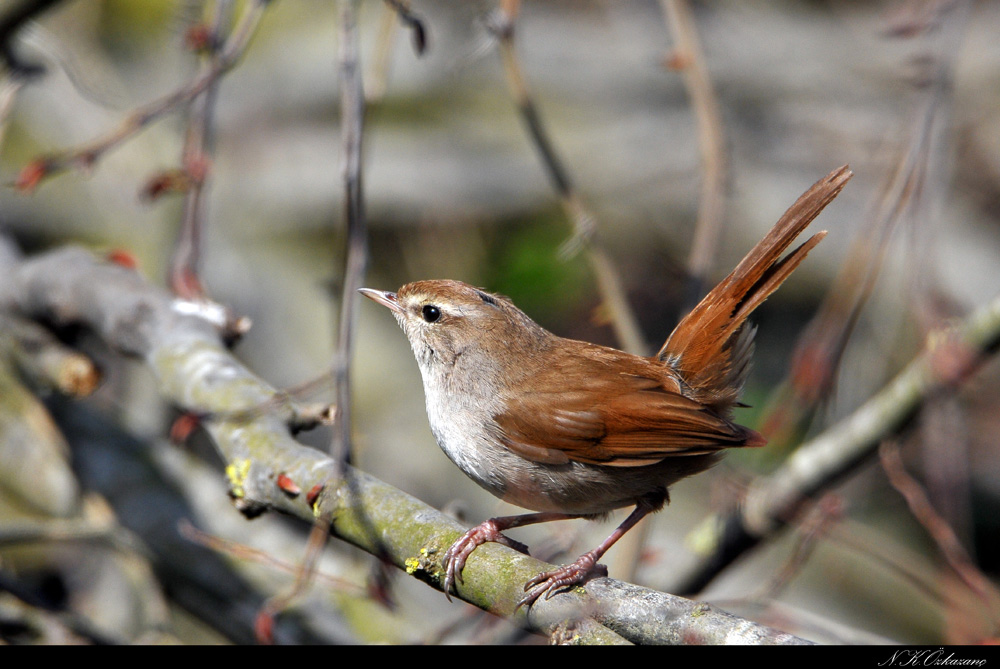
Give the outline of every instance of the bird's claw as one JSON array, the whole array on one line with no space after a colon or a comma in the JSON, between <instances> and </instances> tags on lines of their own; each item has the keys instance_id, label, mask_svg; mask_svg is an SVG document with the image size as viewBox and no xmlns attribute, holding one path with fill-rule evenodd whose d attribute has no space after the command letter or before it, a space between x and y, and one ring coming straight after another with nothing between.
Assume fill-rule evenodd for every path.
<instances>
[{"instance_id":1,"label":"bird's claw","mask_svg":"<svg viewBox=\"0 0 1000 669\"><path fill-rule=\"evenodd\" d=\"M528 547L524 544L503 535L500 528L493 518L470 529L460 538L454 542L446 552L443 558L445 569L445 575L443 583L443 589L449 601L451 601L450 593L454 584L462 582L461 573L469 556L478 546L488 542L496 542L528 555Z\"/></svg>"},{"instance_id":2,"label":"bird's claw","mask_svg":"<svg viewBox=\"0 0 1000 669\"><path fill-rule=\"evenodd\" d=\"M568 586L581 584L593 576L608 576L608 571L606 565L598 564L595 557L590 553L585 553L573 563L559 568L555 570L541 573L528 581L524 587L526 593L516 605L515 612L523 606L530 606L542 596L547 600L559 590Z\"/></svg>"}]
</instances>

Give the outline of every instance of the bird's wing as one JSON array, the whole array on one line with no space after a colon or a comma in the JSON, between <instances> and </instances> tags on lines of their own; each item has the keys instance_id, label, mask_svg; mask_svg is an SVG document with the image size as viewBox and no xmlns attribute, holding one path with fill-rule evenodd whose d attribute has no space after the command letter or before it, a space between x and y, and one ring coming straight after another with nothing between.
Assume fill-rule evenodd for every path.
<instances>
[{"instance_id":1,"label":"bird's wing","mask_svg":"<svg viewBox=\"0 0 1000 669\"><path fill-rule=\"evenodd\" d=\"M514 452L528 460L551 464L564 464L572 461L612 466L640 466L652 464L669 457L708 454L728 447L762 445L765 440L756 432L734 424L681 393L680 385L663 366L651 364L640 358L608 349L600 349L601 354L593 357L579 356L563 369L551 366L520 385L520 391L505 400L505 410L494 417L498 439Z\"/></svg>"}]
</instances>

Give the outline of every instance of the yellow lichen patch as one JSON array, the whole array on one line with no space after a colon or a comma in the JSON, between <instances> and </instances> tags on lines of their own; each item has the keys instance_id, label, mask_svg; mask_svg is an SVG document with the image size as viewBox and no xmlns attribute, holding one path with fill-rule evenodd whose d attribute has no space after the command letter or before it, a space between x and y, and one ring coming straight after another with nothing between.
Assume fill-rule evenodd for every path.
<instances>
[{"instance_id":1,"label":"yellow lichen patch","mask_svg":"<svg viewBox=\"0 0 1000 669\"><path fill-rule=\"evenodd\" d=\"M403 563L408 574L412 574L421 569L426 570L428 565L431 560L430 556L431 552L425 547L420 549L420 557L409 557Z\"/></svg>"},{"instance_id":2,"label":"yellow lichen patch","mask_svg":"<svg viewBox=\"0 0 1000 669\"><path fill-rule=\"evenodd\" d=\"M239 499L245 497L244 484L249 474L251 463L249 459L235 461L227 465L225 472L230 484L230 491L233 497Z\"/></svg>"}]
</instances>

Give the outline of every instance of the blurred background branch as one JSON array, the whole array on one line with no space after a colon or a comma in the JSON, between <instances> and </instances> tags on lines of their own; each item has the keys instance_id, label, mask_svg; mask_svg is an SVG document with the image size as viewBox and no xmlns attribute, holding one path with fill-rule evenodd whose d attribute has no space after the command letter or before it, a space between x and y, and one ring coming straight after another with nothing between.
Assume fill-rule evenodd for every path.
<instances>
[{"instance_id":1,"label":"blurred background branch","mask_svg":"<svg viewBox=\"0 0 1000 669\"><path fill-rule=\"evenodd\" d=\"M667 66L682 73L685 86L691 99L692 112L696 118L701 162L701 184L695 233L688 261L689 288L681 307L679 318L693 308L712 285L709 275L715 267L715 260L725 215L727 167L724 129L721 116L690 6L686 0L661 0L674 45L673 50L666 62Z\"/></svg>"}]
</instances>

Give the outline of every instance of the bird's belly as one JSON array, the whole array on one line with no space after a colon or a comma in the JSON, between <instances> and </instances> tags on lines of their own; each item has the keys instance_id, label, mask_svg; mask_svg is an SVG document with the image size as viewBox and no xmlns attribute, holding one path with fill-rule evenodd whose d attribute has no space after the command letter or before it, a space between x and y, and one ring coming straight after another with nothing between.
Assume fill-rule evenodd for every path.
<instances>
[{"instance_id":1,"label":"bird's belly","mask_svg":"<svg viewBox=\"0 0 1000 669\"><path fill-rule=\"evenodd\" d=\"M601 466L575 462L559 465L539 463L525 459L482 434L476 439L477 445L473 448L469 433L455 434L448 430L435 430L435 436L442 449L459 468L479 485L497 497L514 505L535 511L585 515L598 515L635 504L642 498L666 496L667 487L679 479L707 468L715 461L715 456L695 456L670 458L660 463L639 467Z\"/></svg>"}]
</instances>

